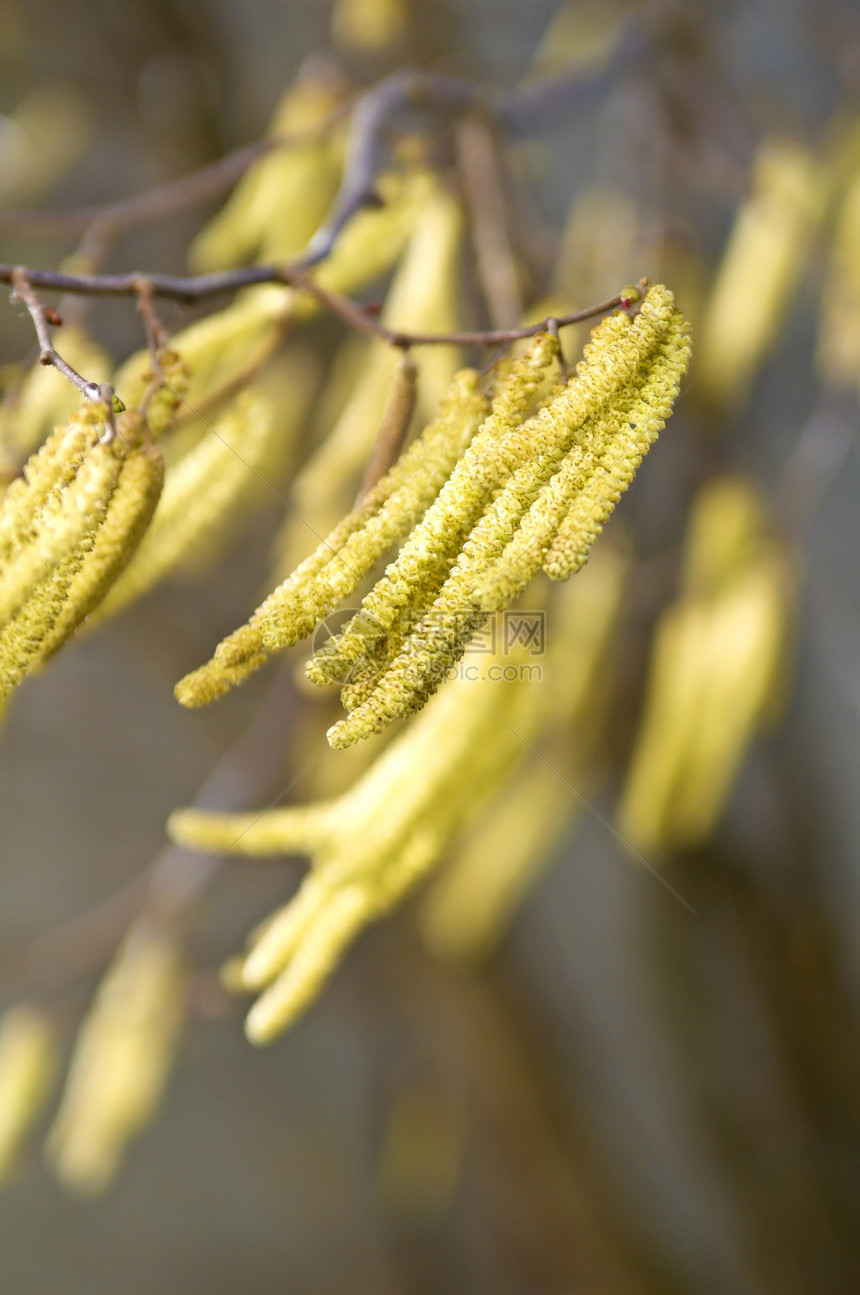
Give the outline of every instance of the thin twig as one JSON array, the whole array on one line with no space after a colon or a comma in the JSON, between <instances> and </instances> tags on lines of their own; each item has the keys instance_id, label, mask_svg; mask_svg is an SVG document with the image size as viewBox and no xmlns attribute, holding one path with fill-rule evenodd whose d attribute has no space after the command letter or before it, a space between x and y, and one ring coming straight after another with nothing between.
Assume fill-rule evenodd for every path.
<instances>
[{"instance_id":1,"label":"thin twig","mask_svg":"<svg viewBox=\"0 0 860 1295\"><path fill-rule=\"evenodd\" d=\"M50 308L45 307L34 290L31 277L27 271L16 267L11 278L13 288L12 301L19 301L25 305L34 325L40 349L39 362L44 366L53 366L89 400L105 403L108 428L103 440L112 440L116 435L113 402L115 389L108 383L99 384L87 380L72 367L54 348L51 333Z\"/></svg>"},{"instance_id":2,"label":"thin twig","mask_svg":"<svg viewBox=\"0 0 860 1295\"><path fill-rule=\"evenodd\" d=\"M148 279L142 278L139 285L137 307L144 324L152 373L151 379L141 399L138 407L144 416L153 398L163 385L164 375L160 354L169 342L169 335L154 309L152 299L152 290Z\"/></svg>"},{"instance_id":3,"label":"thin twig","mask_svg":"<svg viewBox=\"0 0 860 1295\"><path fill-rule=\"evenodd\" d=\"M161 274L75 275L0 265L0 282L14 285L16 274L20 274L30 285L65 292L112 296L137 295L141 281L146 278L154 295L188 303L218 294L264 283L281 283L307 293L351 326L398 348L407 349L413 346L438 344L486 347L504 345L531 337L547 328L547 320L517 328L481 331L438 333L412 333L389 328L350 299L323 287L301 268L286 266L249 267L192 277L179 277ZM555 317L557 327L566 327L628 304L626 296L620 294L583 310Z\"/></svg>"},{"instance_id":4,"label":"thin twig","mask_svg":"<svg viewBox=\"0 0 860 1295\"><path fill-rule=\"evenodd\" d=\"M276 149L295 147L322 137L350 108L348 101L336 108L322 121L309 128L237 148L220 159L178 179L142 193L122 199L60 212L25 210L0 212L0 234L39 239L81 235L96 226L101 234L116 235L168 217L216 197L236 183L255 162Z\"/></svg>"}]
</instances>

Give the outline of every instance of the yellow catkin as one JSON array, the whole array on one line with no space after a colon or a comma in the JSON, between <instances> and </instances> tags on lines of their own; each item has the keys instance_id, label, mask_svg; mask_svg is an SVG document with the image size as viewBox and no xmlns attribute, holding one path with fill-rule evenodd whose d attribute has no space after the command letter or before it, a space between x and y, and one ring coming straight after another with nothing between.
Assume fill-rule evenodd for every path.
<instances>
[{"instance_id":1,"label":"yellow catkin","mask_svg":"<svg viewBox=\"0 0 860 1295\"><path fill-rule=\"evenodd\" d=\"M490 413L425 516L406 541L396 559L363 602L361 611L310 662L306 673L313 683L327 683L348 677L352 666L373 656L378 645L397 635L398 625L420 601L431 603L455 560L464 539L507 471L499 449L506 437L520 426L548 368L559 353L555 338L543 334L511 368L493 402Z\"/></svg>"},{"instance_id":2,"label":"yellow catkin","mask_svg":"<svg viewBox=\"0 0 860 1295\"><path fill-rule=\"evenodd\" d=\"M28 459L24 467L23 476L12 483L0 503L0 557L5 567L9 559L19 547L31 540L39 523L42 509L51 497L56 496L74 477L92 437L93 425L83 416L89 411L83 410L68 426L58 427L35 454Z\"/></svg>"},{"instance_id":3,"label":"yellow catkin","mask_svg":"<svg viewBox=\"0 0 860 1295\"><path fill-rule=\"evenodd\" d=\"M161 383L150 398L146 408L146 418L149 436L157 441L171 428L183 406L183 399L187 393L189 382L189 371L184 359L173 347L167 347L158 351L159 376ZM141 376L147 391L155 376L151 368Z\"/></svg>"},{"instance_id":4,"label":"yellow catkin","mask_svg":"<svg viewBox=\"0 0 860 1295\"><path fill-rule=\"evenodd\" d=\"M703 319L697 350L697 375L701 394L720 406L738 406L745 398L755 374L781 331L790 297L802 271L812 233L824 209L827 191L820 167L813 155L797 144L770 139L763 143L755 160L750 197L738 213Z\"/></svg>"},{"instance_id":5,"label":"yellow catkin","mask_svg":"<svg viewBox=\"0 0 860 1295\"><path fill-rule=\"evenodd\" d=\"M488 670L477 680L464 676L439 695L411 729L386 749L355 785L334 801L254 816L210 816L201 811L182 811L171 818L169 832L180 843L247 853L280 848L293 852L302 843L313 858L313 869L294 899L255 935L241 974L245 988L265 992L249 1018L247 1031L254 1042L265 1042L283 1029L314 996L352 938L363 925L381 915L434 865L451 836L480 807L522 754L553 699L550 687L542 683L532 686L515 669L501 682ZM489 657L486 666L514 666L516 658Z\"/></svg>"},{"instance_id":6,"label":"yellow catkin","mask_svg":"<svg viewBox=\"0 0 860 1295\"><path fill-rule=\"evenodd\" d=\"M36 531L29 543L23 544L7 562L0 581L0 624L6 624L62 558L79 549L100 525L121 471L121 458L111 445L99 443L89 447L72 482L56 496L48 500L41 511Z\"/></svg>"},{"instance_id":7,"label":"yellow catkin","mask_svg":"<svg viewBox=\"0 0 860 1295\"><path fill-rule=\"evenodd\" d=\"M334 43L349 52L357 52L367 55L378 55L397 47L405 40L408 30L408 17L406 0L337 0L331 17L331 33Z\"/></svg>"},{"instance_id":8,"label":"yellow catkin","mask_svg":"<svg viewBox=\"0 0 860 1295\"><path fill-rule=\"evenodd\" d=\"M375 733L396 718L406 717L420 707L441 682L487 614L486 609L475 596L475 586L499 558L579 430L636 377L642 365L664 339L674 316L674 302L668 290L659 285L650 290L633 324L620 315L599 326L574 379L558 398L500 443L498 457L509 473L508 479L473 528L433 604L405 640L371 694L328 732L329 743L340 748Z\"/></svg>"},{"instance_id":9,"label":"yellow catkin","mask_svg":"<svg viewBox=\"0 0 860 1295\"><path fill-rule=\"evenodd\" d=\"M28 1004L21 1004L7 1010L0 1020L0 1183L6 1182L15 1170L20 1152L50 1093L57 1065L55 1029L41 1011Z\"/></svg>"},{"instance_id":10,"label":"yellow catkin","mask_svg":"<svg viewBox=\"0 0 860 1295\"><path fill-rule=\"evenodd\" d=\"M134 552L156 507L163 471L159 451L142 444L146 433L140 413L131 410L118 418L117 437L108 443L97 438L104 426L98 406L84 411L65 437L57 437L52 446L45 446L11 508L17 512L17 524L10 527L10 554L0 580L0 696L6 696L27 674L47 660L95 606ZM50 492L44 489L46 479L54 482Z\"/></svg>"},{"instance_id":11,"label":"yellow catkin","mask_svg":"<svg viewBox=\"0 0 860 1295\"><path fill-rule=\"evenodd\" d=\"M115 1174L128 1143L150 1122L158 1105L175 1052L182 1020L184 975L181 956L171 933L142 919L130 931L99 988L77 1038L61 1102L46 1142L46 1154L56 1174L69 1188L84 1194L94 1194L104 1189Z\"/></svg>"},{"instance_id":12,"label":"yellow catkin","mask_svg":"<svg viewBox=\"0 0 860 1295\"><path fill-rule=\"evenodd\" d=\"M749 743L769 717L776 683L781 676L790 594L787 560L779 545L767 532L764 507L750 483L736 477L710 481L694 504L689 532L682 597L664 613L657 628L642 721L618 811L619 830L638 848L685 848L702 843L714 829Z\"/></svg>"},{"instance_id":13,"label":"yellow catkin","mask_svg":"<svg viewBox=\"0 0 860 1295\"><path fill-rule=\"evenodd\" d=\"M102 601L134 556L152 520L163 488L164 464L160 451L153 445L142 444L132 448L124 459L119 479L106 509L104 520L95 535L92 544L70 582L66 603L48 639L43 646L41 660L47 660Z\"/></svg>"},{"instance_id":14,"label":"yellow catkin","mask_svg":"<svg viewBox=\"0 0 860 1295\"><path fill-rule=\"evenodd\" d=\"M211 662L186 677L177 687L177 697L184 705L201 705L213 700L265 662L268 653L279 650L302 638L359 583L383 553L412 527L444 482L486 411L486 401L477 390L477 374L465 370L458 378L434 421L311 556L266 599L248 623L220 644Z\"/></svg>"},{"instance_id":15,"label":"yellow catkin","mask_svg":"<svg viewBox=\"0 0 860 1295\"><path fill-rule=\"evenodd\" d=\"M353 338L346 344L344 360L336 365L332 378L333 390L326 391L327 403L344 386L348 393L322 443L295 477L290 496L295 512L286 518L278 543L280 573L296 567L307 550L309 529L316 535L328 535L353 499L378 435L399 361L392 348L376 340ZM464 222L460 202L436 179L427 179L424 204L388 290L382 320L388 327L408 331L451 332L459 327L459 264ZM414 351L420 372L415 415L420 426L432 419L462 360L457 347L431 346Z\"/></svg>"},{"instance_id":16,"label":"yellow catkin","mask_svg":"<svg viewBox=\"0 0 860 1295\"><path fill-rule=\"evenodd\" d=\"M299 640L346 595L351 593L380 557L397 540L409 532L441 489L487 412L487 402L477 389L477 375L471 369L461 372L437 417L317 552L328 551L326 562L314 575L312 586L299 576L290 590L290 604L271 603L261 626L264 640L271 651ZM294 627L290 618L300 613L299 590L302 603L309 599L314 609Z\"/></svg>"},{"instance_id":17,"label":"yellow catkin","mask_svg":"<svg viewBox=\"0 0 860 1295\"><path fill-rule=\"evenodd\" d=\"M566 579L583 565L593 544L612 512L621 495L628 487L642 459L666 423L679 392L681 380L689 363L690 349L685 321L676 311L666 340L648 371L645 381L623 413L620 427L608 438L604 452L600 455L592 476L572 497L571 505L544 557L543 568L553 579Z\"/></svg>"}]
</instances>

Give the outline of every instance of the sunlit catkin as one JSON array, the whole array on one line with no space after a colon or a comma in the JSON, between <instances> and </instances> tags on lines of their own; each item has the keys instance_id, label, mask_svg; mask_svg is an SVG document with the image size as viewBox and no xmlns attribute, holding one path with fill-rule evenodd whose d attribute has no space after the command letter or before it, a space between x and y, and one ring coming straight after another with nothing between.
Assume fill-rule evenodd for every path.
<instances>
[{"instance_id":1,"label":"sunlit catkin","mask_svg":"<svg viewBox=\"0 0 860 1295\"><path fill-rule=\"evenodd\" d=\"M94 1194L104 1189L115 1174L128 1143L150 1122L158 1105L176 1047L182 1018L184 975L181 957L173 935L142 918L130 931L99 988L89 1011L79 1031L60 1105L47 1138L46 1154L56 1174L69 1188L84 1194Z\"/></svg>"},{"instance_id":2,"label":"sunlit catkin","mask_svg":"<svg viewBox=\"0 0 860 1295\"><path fill-rule=\"evenodd\" d=\"M20 1151L40 1114L52 1087L57 1063L57 1045L54 1028L41 1011L28 1004L21 1004L7 1010L0 1020L0 1184L5 1183L14 1172Z\"/></svg>"},{"instance_id":3,"label":"sunlit catkin","mask_svg":"<svg viewBox=\"0 0 860 1295\"><path fill-rule=\"evenodd\" d=\"M350 338L345 345L345 356L335 367L323 402L329 405L341 386L346 397L321 445L310 457L294 480L289 497L294 511L286 518L278 543L280 575L294 568L307 552L310 535L327 536L354 499L384 421L399 363L397 352L376 339ZM407 331L450 332L458 327L458 275L464 220L459 201L435 179L419 177L424 183L424 203L389 287L381 320L387 327ZM418 371L416 414L419 425L432 419L461 362L458 348L447 346L419 347L413 354Z\"/></svg>"},{"instance_id":4,"label":"sunlit catkin","mask_svg":"<svg viewBox=\"0 0 860 1295\"><path fill-rule=\"evenodd\" d=\"M133 410L120 416L113 440L104 439L104 409L86 405L69 428L58 431L28 465L24 478L3 500L0 528L6 559L0 582L0 696L6 696L28 673L48 659L98 603L134 553L155 509L162 483L161 454L149 444L141 415Z\"/></svg>"},{"instance_id":5,"label":"sunlit catkin","mask_svg":"<svg viewBox=\"0 0 860 1295\"><path fill-rule=\"evenodd\" d=\"M68 424L80 402L80 394L74 386L64 380L53 367L34 364L4 397L0 407L0 470L7 465L16 469L26 457L36 451L58 424ZM89 380L99 384L109 379L110 363L104 352L80 330L67 325L57 337L57 345L66 361Z\"/></svg>"},{"instance_id":6,"label":"sunlit catkin","mask_svg":"<svg viewBox=\"0 0 860 1295\"><path fill-rule=\"evenodd\" d=\"M357 586L383 553L407 534L440 489L486 413L486 401L477 389L477 375L468 369L458 376L437 417L376 485L290 577L267 598L248 623L219 644L212 660L177 685L177 696L184 705L205 704L266 660L267 654L295 643Z\"/></svg>"},{"instance_id":7,"label":"sunlit catkin","mask_svg":"<svg viewBox=\"0 0 860 1295\"><path fill-rule=\"evenodd\" d=\"M496 564L581 429L609 403L624 399L623 390L654 367L659 346L665 342L675 365L659 388L670 408L687 355L677 356L678 339L683 327L670 293L660 285L650 290L634 322L619 314L596 329L575 377L555 400L502 440L496 457L508 479L479 517L433 603L403 640L402 647L387 665L373 691L327 734L332 746L346 746L417 710L438 686L485 617L487 608L476 590ZM598 497L595 512L607 514L620 493L619 482L631 477L649 435L652 440L660 423L658 409L644 403L649 415L635 415L644 425L632 438L628 429L621 438L621 463L605 474L610 489ZM586 547L596 535L598 519L586 513ZM494 604L506 605L522 586L516 585ZM575 507L576 478L566 487L570 504ZM530 565L536 570L541 555L539 549L529 556ZM460 515L468 510L460 501Z\"/></svg>"},{"instance_id":8,"label":"sunlit catkin","mask_svg":"<svg viewBox=\"0 0 860 1295\"><path fill-rule=\"evenodd\" d=\"M308 678L317 683L336 682L348 677L353 666L373 656L380 643L391 643L415 607L431 604L455 561L465 538L507 472L499 449L505 438L520 426L547 371L559 352L556 339L544 334L509 369L488 416L430 508L403 545L395 561L363 601L361 611L308 663Z\"/></svg>"}]
</instances>

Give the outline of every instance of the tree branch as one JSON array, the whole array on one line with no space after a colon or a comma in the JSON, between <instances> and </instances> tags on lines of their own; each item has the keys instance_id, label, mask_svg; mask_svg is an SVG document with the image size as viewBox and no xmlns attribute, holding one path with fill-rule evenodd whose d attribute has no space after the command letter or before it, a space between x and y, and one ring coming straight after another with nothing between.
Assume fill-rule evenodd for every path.
<instances>
[{"instance_id":1,"label":"tree branch","mask_svg":"<svg viewBox=\"0 0 860 1295\"><path fill-rule=\"evenodd\" d=\"M34 325L40 348L39 363L45 366L53 366L90 401L102 401L106 404L108 429L104 439L113 439L116 435L114 416L114 389L109 383L99 384L87 380L62 358L53 345L50 328L62 322L49 307L45 307L33 289L31 277L25 269L19 267L13 270L11 277L13 287L12 302L20 301L26 306Z\"/></svg>"},{"instance_id":2,"label":"tree branch","mask_svg":"<svg viewBox=\"0 0 860 1295\"><path fill-rule=\"evenodd\" d=\"M189 303L215 295L265 283L279 283L307 293L351 326L398 348L407 349L415 345L450 344L480 347L504 345L533 336L548 327L548 319L519 328L445 333L420 333L390 329L350 299L323 287L301 267L257 266L193 277L179 277L161 274L75 275L0 265L0 283L11 284L26 305L26 297L16 288L19 281L29 289L38 287L62 292L117 296L140 296L142 291L151 295ZM555 325L565 327L631 304L631 297L622 293L586 309L556 317ZM91 399L104 398L90 394L95 384L88 383L72 370L71 380ZM42 359L42 363L57 363L46 325L47 347L40 333L40 343L50 359ZM639 285L648 286L644 278Z\"/></svg>"}]
</instances>

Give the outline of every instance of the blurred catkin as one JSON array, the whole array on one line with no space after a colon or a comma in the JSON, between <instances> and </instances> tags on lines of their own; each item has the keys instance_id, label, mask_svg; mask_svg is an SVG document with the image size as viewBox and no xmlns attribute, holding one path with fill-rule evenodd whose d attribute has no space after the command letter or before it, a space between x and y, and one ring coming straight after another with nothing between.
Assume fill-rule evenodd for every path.
<instances>
[{"instance_id":1,"label":"blurred catkin","mask_svg":"<svg viewBox=\"0 0 860 1295\"><path fill-rule=\"evenodd\" d=\"M771 139L762 144L754 163L751 194L738 213L709 298L697 347L697 373L701 396L720 408L738 408L745 402L754 377L783 328L786 312L804 265L811 236L824 210L826 191L821 167L812 154L799 145Z\"/></svg>"},{"instance_id":2,"label":"blurred catkin","mask_svg":"<svg viewBox=\"0 0 860 1295\"><path fill-rule=\"evenodd\" d=\"M0 1020L0 1183L5 1183L14 1172L20 1152L50 1093L57 1066L57 1043L53 1026L43 1013L30 1004L20 1004L7 1010Z\"/></svg>"},{"instance_id":3,"label":"blurred catkin","mask_svg":"<svg viewBox=\"0 0 860 1295\"><path fill-rule=\"evenodd\" d=\"M128 1143L150 1122L161 1096L177 1044L182 1019L184 975L181 955L173 935L143 918L133 926L100 985L92 1005L79 1030L59 1108L48 1135L45 1152L55 1173L68 1187L83 1194L96 1194L112 1180Z\"/></svg>"},{"instance_id":4,"label":"blurred catkin","mask_svg":"<svg viewBox=\"0 0 860 1295\"><path fill-rule=\"evenodd\" d=\"M781 682L790 602L790 578L787 554L768 530L765 506L751 482L736 477L712 479L701 491L691 514L682 596L662 614L656 630L644 712L618 811L619 830L637 849L694 847L704 842L714 830L748 746L773 712L775 687Z\"/></svg>"}]
</instances>

